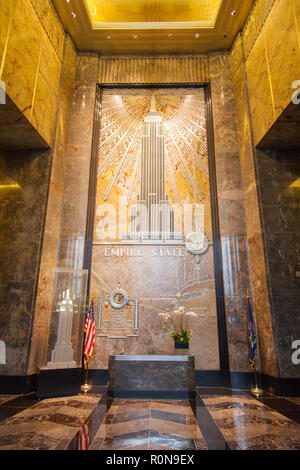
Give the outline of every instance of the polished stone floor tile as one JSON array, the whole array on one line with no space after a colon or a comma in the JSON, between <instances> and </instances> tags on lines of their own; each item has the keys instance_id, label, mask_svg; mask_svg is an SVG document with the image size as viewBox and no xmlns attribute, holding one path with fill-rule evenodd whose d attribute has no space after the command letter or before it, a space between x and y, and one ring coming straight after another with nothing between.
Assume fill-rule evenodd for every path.
<instances>
[{"instance_id":1,"label":"polished stone floor tile","mask_svg":"<svg viewBox=\"0 0 300 470\"><path fill-rule=\"evenodd\" d=\"M25 409L19 408L16 413L0 423L0 450L5 449L17 449L48 450L60 448L60 442L63 440L65 445L72 440L80 428L85 422L99 401L99 394L96 396L88 396L83 394L73 397L57 398L44 400L39 402L33 397L19 397L19 400L15 399L18 404L28 404L31 399L32 406Z\"/></svg>"},{"instance_id":2,"label":"polished stone floor tile","mask_svg":"<svg viewBox=\"0 0 300 470\"><path fill-rule=\"evenodd\" d=\"M204 395L202 399L217 426L225 438L231 449L256 450L269 450L300 449L300 426L263 403L253 398L241 395L230 396L208 395Z\"/></svg>"},{"instance_id":3,"label":"polished stone floor tile","mask_svg":"<svg viewBox=\"0 0 300 470\"><path fill-rule=\"evenodd\" d=\"M12 401L12 400L17 397L14 395L0 395L0 407L3 404L9 402L7 401Z\"/></svg>"},{"instance_id":4,"label":"polished stone floor tile","mask_svg":"<svg viewBox=\"0 0 300 470\"><path fill-rule=\"evenodd\" d=\"M98 450L121 450L125 448L132 448L130 449L136 448L136 446L144 445L148 445L149 438L148 434L148 430L139 431L135 432L125 433L119 436L107 437L104 438L100 449Z\"/></svg>"},{"instance_id":5,"label":"polished stone floor tile","mask_svg":"<svg viewBox=\"0 0 300 470\"><path fill-rule=\"evenodd\" d=\"M111 407L91 445L91 449L107 450L110 449L134 449L147 448L148 450L161 449L178 449L176 450L206 449L206 445L188 400L153 400L149 401L125 400L122 399Z\"/></svg>"},{"instance_id":6,"label":"polished stone floor tile","mask_svg":"<svg viewBox=\"0 0 300 470\"><path fill-rule=\"evenodd\" d=\"M195 420L194 415L192 414L183 414L176 412L159 410L155 409L151 409L151 418L156 418L154 419L169 421L175 423L190 424L194 424Z\"/></svg>"},{"instance_id":7,"label":"polished stone floor tile","mask_svg":"<svg viewBox=\"0 0 300 470\"><path fill-rule=\"evenodd\" d=\"M198 387L196 397L190 400L161 400L113 399L107 396L105 387L95 387L91 392L73 397L56 398L38 401L34 395L22 397L0 396L0 420L0 450L142 450L287 450L300 449L300 425L296 423L299 410L298 400L281 398L265 393L259 400L246 391Z\"/></svg>"},{"instance_id":8,"label":"polished stone floor tile","mask_svg":"<svg viewBox=\"0 0 300 470\"><path fill-rule=\"evenodd\" d=\"M195 450L196 446L194 440L178 434L174 434L165 432L158 432L154 430L150 430L149 439L149 444L152 448L153 445L159 445L168 449L177 450Z\"/></svg>"}]
</instances>

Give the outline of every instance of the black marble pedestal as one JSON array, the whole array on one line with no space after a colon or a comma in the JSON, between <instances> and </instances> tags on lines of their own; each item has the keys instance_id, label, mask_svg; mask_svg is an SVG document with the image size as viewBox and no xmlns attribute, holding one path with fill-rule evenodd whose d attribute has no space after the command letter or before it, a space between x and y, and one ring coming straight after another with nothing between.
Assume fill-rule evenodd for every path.
<instances>
[{"instance_id":1,"label":"black marble pedestal","mask_svg":"<svg viewBox=\"0 0 300 470\"><path fill-rule=\"evenodd\" d=\"M160 398L190 398L195 396L195 374L194 357L190 356L109 356L109 373L108 394L113 397Z\"/></svg>"}]
</instances>

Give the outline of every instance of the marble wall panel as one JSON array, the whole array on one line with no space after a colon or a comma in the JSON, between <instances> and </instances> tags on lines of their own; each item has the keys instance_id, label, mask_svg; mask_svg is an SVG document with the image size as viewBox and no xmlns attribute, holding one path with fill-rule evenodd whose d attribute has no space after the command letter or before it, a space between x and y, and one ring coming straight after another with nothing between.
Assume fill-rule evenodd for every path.
<instances>
[{"instance_id":1,"label":"marble wall panel","mask_svg":"<svg viewBox=\"0 0 300 470\"><path fill-rule=\"evenodd\" d=\"M1 2L11 6L1 6L2 10L1 37L3 41L3 53L0 71L0 79L5 82L7 94L17 107L30 122L47 144L51 147L54 130L55 113L62 63L65 34L50 1L42 2L27 0L13 0L9 2ZM22 132L21 126L18 132Z\"/></svg>"},{"instance_id":2,"label":"marble wall panel","mask_svg":"<svg viewBox=\"0 0 300 470\"><path fill-rule=\"evenodd\" d=\"M270 81L269 69L269 65L265 42L264 36L262 36L255 44L247 59L246 64L251 111L253 118L253 130L255 142L259 142L269 129L275 120L275 114L273 93L272 84Z\"/></svg>"},{"instance_id":3,"label":"marble wall panel","mask_svg":"<svg viewBox=\"0 0 300 470\"><path fill-rule=\"evenodd\" d=\"M48 144L47 144L34 127L9 97L10 96L6 95L6 103L0 106L0 144L2 149L11 150L16 150L49 148Z\"/></svg>"},{"instance_id":4,"label":"marble wall panel","mask_svg":"<svg viewBox=\"0 0 300 470\"><path fill-rule=\"evenodd\" d=\"M233 79L230 64L230 58L228 54L215 54L209 56L213 115L215 151L220 230L222 253L226 313L230 367L231 371L249 371L249 364L247 358L247 329L246 292L249 287L249 273L248 250L246 232L246 225L238 142L238 138L233 90Z\"/></svg>"},{"instance_id":5,"label":"marble wall panel","mask_svg":"<svg viewBox=\"0 0 300 470\"><path fill-rule=\"evenodd\" d=\"M275 117L278 118L290 102L293 91L292 86L293 82L300 79L300 39L297 21L297 16L296 7L299 14L299 2L288 0L277 0L269 15L263 31L269 65L272 90L274 102ZM275 30L278 34L273 34Z\"/></svg>"},{"instance_id":6,"label":"marble wall panel","mask_svg":"<svg viewBox=\"0 0 300 470\"><path fill-rule=\"evenodd\" d=\"M82 53L82 52L78 54L77 58L76 77L76 81L79 82L84 81L82 82L87 82L98 83L99 56L97 53Z\"/></svg>"},{"instance_id":7,"label":"marble wall panel","mask_svg":"<svg viewBox=\"0 0 300 470\"><path fill-rule=\"evenodd\" d=\"M60 230L60 248L58 260L58 266L63 267L76 267L78 269L83 269L84 242L85 236L88 200L90 165L92 141L94 112L96 88L96 83L79 82L75 82L75 92L73 97L72 114L70 124L67 152L66 169L66 175L64 191L63 209Z\"/></svg>"},{"instance_id":8,"label":"marble wall panel","mask_svg":"<svg viewBox=\"0 0 300 470\"><path fill-rule=\"evenodd\" d=\"M258 347L260 358L260 371L265 374L276 377L279 374L276 356L276 336L275 321L273 316L272 305L270 300L269 291L267 266L264 249L262 233L259 232L248 239L249 249L249 254L251 269L251 275L254 310L255 308Z\"/></svg>"},{"instance_id":9,"label":"marble wall panel","mask_svg":"<svg viewBox=\"0 0 300 470\"><path fill-rule=\"evenodd\" d=\"M14 102L27 118L30 120L32 104L38 66L43 28L37 17L31 4L28 0L18 0L17 4L13 12L11 31L8 40L7 52L1 79L5 82L7 93ZM16 73L21 69L22 73Z\"/></svg>"},{"instance_id":10,"label":"marble wall panel","mask_svg":"<svg viewBox=\"0 0 300 470\"><path fill-rule=\"evenodd\" d=\"M293 186L300 176L299 151L293 151L257 149L256 158L259 180L259 184L261 199L261 210L264 223L264 240L270 278L270 289L272 297L274 312L274 318L273 322L277 340L276 349L281 377L300 377L300 367L292 363L291 357L293 352L292 343L300 337L299 317L300 313L299 306L300 282L296 275L299 263L300 215L300 195L298 185Z\"/></svg>"},{"instance_id":11,"label":"marble wall panel","mask_svg":"<svg viewBox=\"0 0 300 470\"><path fill-rule=\"evenodd\" d=\"M299 197L296 191L291 190L290 186L299 176L298 153L255 148L276 120L288 106L291 100L292 83L299 74L299 3L286 0L259 0L256 4L251 16L244 30L236 41L231 55L238 122L247 227L253 294L255 303L262 371L270 375L285 377L299 377L299 368L291 363L291 344L299 335L298 324L299 310L298 303L299 284L296 277L299 230ZM242 49L245 65L240 65ZM246 71L243 78L243 67Z\"/></svg>"},{"instance_id":12,"label":"marble wall panel","mask_svg":"<svg viewBox=\"0 0 300 470\"><path fill-rule=\"evenodd\" d=\"M25 375L28 350L28 340L31 334L32 316L35 297L36 275L39 266L40 246L43 227L43 217L46 205L48 181L51 160L49 151L20 151L18 152L9 152L1 154L1 235L0 239L1 247L1 301L0 305L1 339L6 343L7 355L7 364L0 366L0 375Z\"/></svg>"},{"instance_id":13,"label":"marble wall panel","mask_svg":"<svg viewBox=\"0 0 300 470\"><path fill-rule=\"evenodd\" d=\"M275 0L257 0L254 5L250 15L247 20L243 31L243 35L245 51L245 55L247 58L249 54L259 35L271 9L274 5Z\"/></svg>"},{"instance_id":14,"label":"marble wall panel","mask_svg":"<svg viewBox=\"0 0 300 470\"><path fill-rule=\"evenodd\" d=\"M238 131L240 154L242 187L244 195L244 205L246 221L246 230L251 278L252 297L256 320L259 351L259 370L268 375L277 376L278 372L275 354L275 334L269 297L269 289L266 268L266 262L263 244L258 187L256 176L255 162L253 148L253 121L249 115L250 107L248 99L249 94L245 63L240 64L240 60L244 57L244 37L240 34L235 43L231 55L231 63L233 74L233 80L237 127ZM255 92L255 87L252 82L253 92ZM264 109L262 101L262 109Z\"/></svg>"},{"instance_id":15,"label":"marble wall panel","mask_svg":"<svg viewBox=\"0 0 300 470\"><path fill-rule=\"evenodd\" d=\"M61 77L61 82L58 99L58 111L55 132L55 136L52 151L52 165L51 178L49 184L49 191L45 227L43 238L43 247L38 281L36 302L35 307L32 339L30 349L30 356L29 360L28 373L31 374L38 372L40 367L45 366L47 355L48 342L53 296L53 292L55 277L55 270L57 263L57 255L59 247L60 224L63 205L63 200L65 177L68 134L71 112L75 73L76 53L72 42L68 35L66 36Z\"/></svg>"},{"instance_id":16,"label":"marble wall panel","mask_svg":"<svg viewBox=\"0 0 300 470\"><path fill-rule=\"evenodd\" d=\"M152 247L143 246L143 257L118 256L108 257L104 256L105 247L94 245L91 284L91 292L97 302L97 298L107 298L120 282L121 286L131 298L139 298L139 319L138 338L115 339L99 337L96 342L96 350L95 359L89 367L93 368L107 369L109 354L161 354L172 355L174 351L174 344L171 337L172 325L159 317L159 313L169 311L176 307L176 294L182 286L182 276L184 259L177 256L152 258ZM204 316L190 321L189 328L193 329L194 333L190 342L190 354L195 355L196 369L209 370L219 370L218 327L215 312L214 268L212 263L208 263L207 270L210 274L207 280L202 282L197 288L202 292L199 296L184 302L187 311L205 307L206 311L201 312ZM96 323L98 319L98 313L96 308ZM101 330L97 330L97 334L101 334Z\"/></svg>"},{"instance_id":17,"label":"marble wall panel","mask_svg":"<svg viewBox=\"0 0 300 470\"><path fill-rule=\"evenodd\" d=\"M0 4L0 28L1 32L0 37L0 65L3 59L3 55L5 52L5 46L9 31L9 26L14 3L13 1L8 2L6 1L1 1Z\"/></svg>"},{"instance_id":18,"label":"marble wall panel","mask_svg":"<svg viewBox=\"0 0 300 470\"><path fill-rule=\"evenodd\" d=\"M291 101L293 90L292 85L294 81L299 80L300 68L299 62L300 52L299 23L299 2L291 0L258 0L242 34L244 46L249 88L251 111L253 115L253 130L255 145L258 145L267 132Z\"/></svg>"},{"instance_id":19,"label":"marble wall panel","mask_svg":"<svg viewBox=\"0 0 300 470\"><path fill-rule=\"evenodd\" d=\"M49 196L42 257L34 322L34 329L30 357L29 373L36 372L47 363L49 337L55 337L56 331L50 330L55 274L55 268L83 268L84 245L87 210L87 201L89 185L89 174L96 84L90 84L79 82L75 82L76 56L75 50L70 38L66 37L63 67L59 100L59 110L56 128L56 136L53 153L53 166L50 184Z\"/></svg>"},{"instance_id":20,"label":"marble wall panel","mask_svg":"<svg viewBox=\"0 0 300 470\"><path fill-rule=\"evenodd\" d=\"M39 0L30 0L35 10L37 15L43 26L56 53L58 57L62 60L63 54L65 33L61 23L53 6L51 0L43 0L42 2Z\"/></svg>"},{"instance_id":21,"label":"marble wall panel","mask_svg":"<svg viewBox=\"0 0 300 470\"><path fill-rule=\"evenodd\" d=\"M57 97L58 93L59 81L57 84L57 88L56 92L52 91L47 82L42 76L40 76L37 83L36 92L33 106L32 110L31 121L33 125L46 142L50 142L53 136L55 125L57 102ZM45 116L52 116L48 120Z\"/></svg>"}]
</instances>

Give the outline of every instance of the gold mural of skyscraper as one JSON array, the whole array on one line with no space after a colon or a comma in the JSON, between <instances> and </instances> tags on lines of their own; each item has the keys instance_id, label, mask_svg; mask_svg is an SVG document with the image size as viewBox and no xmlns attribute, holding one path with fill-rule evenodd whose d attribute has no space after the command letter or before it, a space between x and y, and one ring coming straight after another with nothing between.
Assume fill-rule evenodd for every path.
<instances>
[{"instance_id":1,"label":"gold mural of skyscraper","mask_svg":"<svg viewBox=\"0 0 300 470\"><path fill-rule=\"evenodd\" d=\"M152 96L150 113L146 117L144 121L142 137L141 176L141 187L136 206L131 207L131 232L123 235L123 240L154 241L176 240L177 242L182 240L182 233L174 234L174 209L169 204L168 197L165 186L165 131L162 117L157 113L154 96Z\"/></svg>"},{"instance_id":2,"label":"gold mural of skyscraper","mask_svg":"<svg viewBox=\"0 0 300 470\"><path fill-rule=\"evenodd\" d=\"M176 90L168 89L113 89L104 91L102 100L96 212L95 237L99 243L176 243L183 244L187 234L195 230L195 216L197 203L207 205L209 190L204 90L200 88L195 90L181 88ZM207 206L205 227L209 229L210 223L210 210ZM193 220L187 229L187 222L192 216ZM193 206L192 210L186 210L187 205Z\"/></svg>"}]
</instances>

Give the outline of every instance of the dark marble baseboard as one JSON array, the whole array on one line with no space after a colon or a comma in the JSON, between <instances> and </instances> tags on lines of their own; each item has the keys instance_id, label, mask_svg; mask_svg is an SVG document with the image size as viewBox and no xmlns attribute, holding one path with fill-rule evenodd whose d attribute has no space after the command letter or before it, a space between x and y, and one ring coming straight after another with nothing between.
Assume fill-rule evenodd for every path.
<instances>
[{"instance_id":1,"label":"dark marble baseboard","mask_svg":"<svg viewBox=\"0 0 300 470\"><path fill-rule=\"evenodd\" d=\"M285 397L300 397L300 378L280 378L268 376L264 374L258 374L258 384L260 388L275 395ZM37 391L39 384L39 374L27 376L0 376L0 395L22 395ZM199 371L195 371L196 387L224 387L224 381L220 371ZM253 373L235 372L231 372L231 387L234 389L249 389L254 383L254 377ZM99 370L89 369L88 376L88 382L95 386L105 386L108 382L108 370L104 369ZM59 380L65 382L66 377L63 370L59 376ZM82 369L75 369L77 377L82 377ZM57 389L57 382L55 386Z\"/></svg>"},{"instance_id":2,"label":"dark marble baseboard","mask_svg":"<svg viewBox=\"0 0 300 470\"><path fill-rule=\"evenodd\" d=\"M228 382L224 379L224 375L220 371L208 370L196 370L195 375L196 387L223 387L228 386ZM232 388L243 389L247 389L253 385L253 373L232 372L231 375ZM104 369L99 370L91 369L88 374L89 380L90 383L96 386L99 385L106 385L108 382L108 370Z\"/></svg>"},{"instance_id":3,"label":"dark marble baseboard","mask_svg":"<svg viewBox=\"0 0 300 470\"><path fill-rule=\"evenodd\" d=\"M259 387L276 395L281 396L300 396L300 378L290 379L280 379L273 377L258 374L258 383ZM196 387L221 387L228 386L228 384L224 383L224 379L223 375L220 371L200 370L195 370ZM231 383L230 387L234 389L248 389L254 385L254 372L231 372L230 376L231 378ZM108 370L103 369L101 370L95 370L91 369L89 372L89 382L94 385L106 385L108 382Z\"/></svg>"},{"instance_id":4,"label":"dark marble baseboard","mask_svg":"<svg viewBox=\"0 0 300 470\"><path fill-rule=\"evenodd\" d=\"M13 395L22 395L27 394L33 392L37 389L38 379L38 375L34 375L24 376L0 376L0 394Z\"/></svg>"},{"instance_id":5,"label":"dark marble baseboard","mask_svg":"<svg viewBox=\"0 0 300 470\"><path fill-rule=\"evenodd\" d=\"M195 376L196 386L199 387L223 387L227 385L228 386L225 379L224 378L223 374L219 371L200 370L196 370L195 372Z\"/></svg>"},{"instance_id":6,"label":"dark marble baseboard","mask_svg":"<svg viewBox=\"0 0 300 470\"><path fill-rule=\"evenodd\" d=\"M109 391L108 396L112 398L120 398L143 399L191 399L196 396L196 392L174 391L176 392L168 391L163 391L155 390L157 391L149 390L142 391L126 390L120 391Z\"/></svg>"},{"instance_id":7,"label":"dark marble baseboard","mask_svg":"<svg viewBox=\"0 0 300 470\"><path fill-rule=\"evenodd\" d=\"M274 377L263 374L261 374L258 378L259 385L262 389L271 393L278 396L293 397L300 397L300 377L296 378L282 378Z\"/></svg>"},{"instance_id":8,"label":"dark marble baseboard","mask_svg":"<svg viewBox=\"0 0 300 470\"><path fill-rule=\"evenodd\" d=\"M38 398L51 398L63 396L68 396L77 395L80 391L82 380L82 369L80 368L75 369L64 369L42 370L40 371L37 390L37 394Z\"/></svg>"},{"instance_id":9,"label":"dark marble baseboard","mask_svg":"<svg viewBox=\"0 0 300 470\"><path fill-rule=\"evenodd\" d=\"M255 385L255 380L254 373L250 372L231 372L231 387L234 389L248 389L253 386Z\"/></svg>"},{"instance_id":10,"label":"dark marble baseboard","mask_svg":"<svg viewBox=\"0 0 300 470\"><path fill-rule=\"evenodd\" d=\"M280 378L258 373L257 379L259 388L278 396L293 397L300 397L300 378ZM195 371L196 377L196 386L211 387L224 387L224 380L222 374L218 371ZM230 376L231 378L231 385L228 386L233 389L248 389L255 385L254 372L231 372Z\"/></svg>"}]
</instances>

